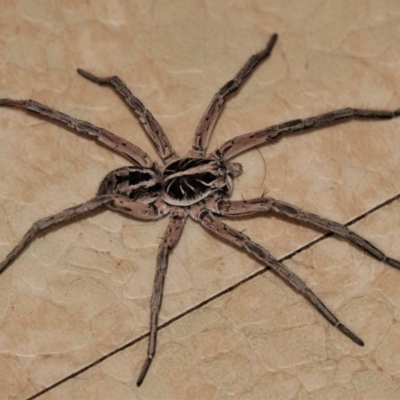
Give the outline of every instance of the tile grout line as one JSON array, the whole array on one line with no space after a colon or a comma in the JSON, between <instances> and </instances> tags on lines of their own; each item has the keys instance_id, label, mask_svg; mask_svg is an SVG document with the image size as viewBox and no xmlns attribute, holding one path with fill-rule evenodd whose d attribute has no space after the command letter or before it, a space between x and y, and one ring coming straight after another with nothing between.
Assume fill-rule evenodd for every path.
<instances>
[{"instance_id":1,"label":"tile grout line","mask_svg":"<svg viewBox=\"0 0 400 400\"><path fill-rule=\"evenodd\" d=\"M133 340L107 354L101 357L95 361L67 376L28 398L25 400L33 400L55 388L92 368L118 353L123 351L141 341L149 336L149 331ZM238 287L248 282L270 270L270 267L264 267L240 281L219 292L205 300L188 309L160 325L159 324L158 330L162 330L174 322L188 315L220 297L232 291ZM350 226L382 208L392 203L400 198L400 194L398 194L393 197L345 223L344 226ZM327 232L307 244L302 246L298 249L279 259L280 262L283 262L310 248L325 239L334 235L332 232Z\"/></svg>"}]
</instances>

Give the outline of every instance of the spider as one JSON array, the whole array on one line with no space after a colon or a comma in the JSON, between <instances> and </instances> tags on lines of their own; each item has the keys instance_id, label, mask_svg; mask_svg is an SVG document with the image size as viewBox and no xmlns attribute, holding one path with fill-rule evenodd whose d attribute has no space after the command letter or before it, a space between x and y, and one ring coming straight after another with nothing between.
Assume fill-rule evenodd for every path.
<instances>
[{"instance_id":1,"label":"spider","mask_svg":"<svg viewBox=\"0 0 400 400\"><path fill-rule=\"evenodd\" d=\"M204 113L196 130L192 147L187 156L180 157L175 153L164 131L151 113L117 76L101 78L81 69L76 70L80 75L97 84L110 86L125 100L135 113L165 166L161 167L139 148L126 140L88 122L77 119L32 100L0 99L0 106L17 107L40 115L51 121L57 121L88 137L92 137L129 160L132 165L111 171L102 181L96 195L85 203L69 208L49 217L36 221L22 239L0 264L0 274L6 269L37 235L55 226L98 209L106 207L140 220L157 220L169 215L169 223L159 246L153 290L150 305L150 330L147 354L136 384L141 385L155 356L159 313L161 308L164 284L167 271L169 255L178 242L188 216L199 223L213 235L228 242L252 256L271 269L291 287L302 294L327 321L358 345L363 346L363 341L342 323L308 287L305 282L274 257L265 249L247 236L221 221L221 217L251 216L259 213L272 212L300 221L342 237L371 256L395 268L400 269L400 262L387 256L371 243L343 225L302 210L291 204L265 196L249 200L229 201L233 186L233 180L242 173L242 165L229 161L238 154L261 145L274 143L284 135L323 127L354 119L389 119L400 116L400 109L393 111L366 110L347 108L304 119L297 119L238 136L229 140L213 152L206 155L211 134L229 96L239 89L243 82L260 63L269 57L279 37L274 33L263 50L249 58L239 72L216 93Z\"/></svg>"}]
</instances>

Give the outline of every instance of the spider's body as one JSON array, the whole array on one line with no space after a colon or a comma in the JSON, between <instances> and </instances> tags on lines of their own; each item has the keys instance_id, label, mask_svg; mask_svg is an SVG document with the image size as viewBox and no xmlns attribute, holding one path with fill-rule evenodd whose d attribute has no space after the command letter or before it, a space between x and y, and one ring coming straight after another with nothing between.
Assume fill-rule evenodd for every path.
<instances>
[{"instance_id":1,"label":"spider's body","mask_svg":"<svg viewBox=\"0 0 400 400\"><path fill-rule=\"evenodd\" d=\"M163 188L162 181L160 173L149 168L128 166L112 171L103 179L98 190L97 195L120 195L125 197L129 200L146 204L151 204L158 198L161 196Z\"/></svg>"},{"instance_id":2,"label":"spider's body","mask_svg":"<svg viewBox=\"0 0 400 400\"><path fill-rule=\"evenodd\" d=\"M186 207L199 202L210 196L227 197L232 193L232 179L240 174L242 170L241 165L237 163L227 163L222 160L211 159L203 157L183 157L175 160L166 165L162 172L156 164L153 168L137 167L122 167L107 174L100 185L97 195L118 195L123 196L130 200L147 204L152 204L156 199L161 199L168 205Z\"/></svg>"},{"instance_id":3,"label":"spider's body","mask_svg":"<svg viewBox=\"0 0 400 400\"><path fill-rule=\"evenodd\" d=\"M336 317L308 287L302 280L261 246L254 242L250 238L221 221L220 217L250 216L263 212L274 212L331 232L346 239L375 258L393 267L400 269L400 262L387 256L372 244L345 226L301 210L294 206L272 198L264 197L242 201L230 201L233 179L242 172L241 165L228 160L240 153L263 144L273 143L283 135L326 126L352 119L388 119L400 116L400 110L390 111L365 110L346 108L302 120L298 119L272 126L231 139L210 154L206 153L212 131L229 95L236 91L258 64L269 56L277 40L276 33L271 38L264 50L252 56L231 81L224 85L215 95L205 112L196 130L192 149L187 156L180 158L176 155L165 133L153 116L118 77L99 78L85 71L77 69L82 76L98 84L111 86L124 99L137 115L143 127L165 165L164 170L150 159L146 153L130 142L88 122L76 119L32 100L0 99L0 106L19 107L64 124L86 136L94 138L129 160L133 165L111 171L103 180L95 197L80 205L72 207L54 215L35 222L22 239L0 264L0 273L4 271L35 237L39 233L59 224L104 206L142 220L155 220L170 214L169 224L160 244L157 259L157 265L151 302L150 329L147 358L137 381L138 386L142 383L156 352L157 329L169 254L178 242L188 216L198 222L207 230L258 259L263 265L270 268L293 288L303 294L327 320L357 344L363 346L362 340L341 323Z\"/></svg>"},{"instance_id":4,"label":"spider's body","mask_svg":"<svg viewBox=\"0 0 400 400\"><path fill-rule=\"evenodd\" d=\"M170 205L183 206L190 206L212 195L216 195L225 197L231 194L232 188L232 179L240 174L242 169L239 163L227 163L222 160L210 159L203 157L184 157L176 160L168 164L163 171L163 200Z\"/></svg>"}]
</instances>

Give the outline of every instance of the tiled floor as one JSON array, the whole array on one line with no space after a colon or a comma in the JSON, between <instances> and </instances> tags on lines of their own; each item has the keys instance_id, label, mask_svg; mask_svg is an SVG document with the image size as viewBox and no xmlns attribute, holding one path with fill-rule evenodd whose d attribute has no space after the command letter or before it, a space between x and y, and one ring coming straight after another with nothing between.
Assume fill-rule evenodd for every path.
<instances>
[{"instance_id":1,"label":"tiled floor","mask_svg":"<svg viewBox=\"0 0 400 400\"><path fill-rule=\"evenodd\" d=\"M150 298L158 243L168 222L141 223L107 211L56 230L35 242L0 278L0 399L336 399L400 399L400 273L373 260L341 240L327 238L289 258L285 264L302 277L346 325L366 341L364 349L356 346L322 319L306 301L268 271L177 320L160 332L157 356L141 389L135 383L147 350L144 339L81 373L77 372L147 332ZM157 117L180 155L189 149L197 123L214 92L234 75L249 55L261 49L274 31L281 35L271 59L260 67L240 92L227 105L210 144L211 150L233 136L283 121L313 115L346 106L394 109L400 107L400 7L393 0L357 2L357 7L345 1L300 0L289 2L263 1L222 2L202 1L149 2L145 1L35 2L21 0L1 8L0 19L0 97L32 98L77 117L89 120L130 140L157 159L141 127L113 92L85 81L74 72L78 66L102 76L118 74ZM263 192L343 223L365 214L400 193L400 120L379 122L353 122L320 131L292 137L237 157L245 172L236 183L234 199L257 197ZM104 174L127 163L112 152L63 128L13 109L0 109L0 258L4 257L35 220L91 198ZM180 243L171 257L161 318L163 324L261 269L256 261L209 236L202 228L189 220ZM319 237L321 233L269 216L229 222L282 259ZM398 199L365 216L352 227L393 257L400 258L400 203Z\"/></svg>"}]
</instances>

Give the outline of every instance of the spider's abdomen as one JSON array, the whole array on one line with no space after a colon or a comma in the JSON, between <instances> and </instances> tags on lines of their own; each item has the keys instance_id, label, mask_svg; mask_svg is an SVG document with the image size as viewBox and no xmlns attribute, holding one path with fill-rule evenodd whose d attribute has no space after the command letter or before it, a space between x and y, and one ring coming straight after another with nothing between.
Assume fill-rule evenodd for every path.
<instances>
[{"instance_id":1,"label":"spider's abdomen","mask_svg":"<svg viewBox=\"0 0 400 400\"><path fill-rule=\"evenodd\" d=\"M218 191L222 192L229 193L232 187L232 176L231 166L219 160L196 157L186 157L175 160L166 166L163 172L163 198L165 202L171 205L186 206L191 205L208 197L209 195Z\"/></svg>"},{"instance_id":2,"label":"spider's abdomen","mask_svg":"<svg viewBox=\"0 0 400 400\"><path fill-rule=\"evenodd\" d=\"M161 196L162 188L161 177L155 172L152 169L140 167L124 167L113 171L106 175L99 187L97 195L112 194L123 195L134 201L139 201L147 204L152 202Z\"/></svg>"}]
</instances>

